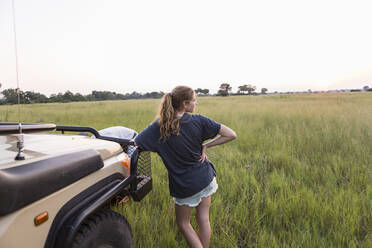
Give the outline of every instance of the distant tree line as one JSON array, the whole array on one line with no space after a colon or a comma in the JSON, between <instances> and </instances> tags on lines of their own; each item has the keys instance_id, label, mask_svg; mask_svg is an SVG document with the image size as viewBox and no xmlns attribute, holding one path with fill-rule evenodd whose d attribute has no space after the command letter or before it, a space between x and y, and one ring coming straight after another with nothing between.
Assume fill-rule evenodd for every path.
<instances>
[{"instance_id":1,"label":"distant tree line","mask_svg":"<svg viewBox=\"0 0 372 248\"><path fill-rule=\"evenodd\" d=\"M218 96L239 95L254 95L267 94L268 90L267 88L261 88L261 92L256 92L256 86L250 84L246 84L239 86L238 87L238 91L235 93L232 92L232 88L229 83L222 83L220 86L218 91L216 95ZM372 88L371 88L367 85L360 89L349 89L337 90L317 91L313 91L309 89L305 92L278 92L276 91L272 93L276 94L284 94L305 93L310 93L331 92L363 92L361 91L368 92L372 92Z\"/></svg>"},{"instance_id":2,"label":"distant tree line","mask_svg":"<svg viewBox=\"0 0 372 248\"><path fill-rule=\"evenodd\" d=\"M135 91L131 93L124 94L108 91L92 91L91 94L85 95L78 93L72 93L71 91L67 91L64 93L53 94L48 97L42 93L31 91L19 91L20 99L20 103L24 104L41 103L69 102L86 101L93 101L116 100L143 99L148 98L160 98L165 94L162 92L153 92L142 94ZM17 89L6 89L0 92L0 104L18 104L18 94Z\"/></svg>"},{"instance_id":3,"label":"distant tree line","mask_svg":"<svg viewBox=\"0 0 372 248\"><path fill-rule=\"evenodd\" d=\"M72 93L71 91L67 91L64 93L53 94L48 97L42 93L31 91L19 91L20 101L22 104L41 103L68 102L85 101L121 100L155 98L153 99L161 98L165 93L161 91L159 92L153 92L142 94L135 91L124 94L108 91L94 91L87 95L83 95L79 93ZM267 88L261 88L261 92L256 92L256 86L249 84L238 86L238 90L236 93L232 93L232 88L229 83L222 83L219 88L217 94L211 94L217 96L240 95L252 95L267 94L268 90ZM8 88L0 92L0 105L9 104L18 104L18 94L17 89ZM199 96L209 96L209 89L196 88L195 93ZM354 89L348 90L351 92L368 91L372 92L372 88L365 86L361 89ZM306 93L313 93L310 88ZM273 93L279 93L278 91ZM291 91L286 93L292 93ZM0 87L1 89L1 82Z\"/></svg>"},{"instance_id":4,"label":"distant tree line","mask_svg":"<svg viewBox=\"0 0 372 248\"><path fill-rule=\"evenodd\" d=\"M49 96L49 97L41 93L32 91L23 91L19 90L20 104L44 103L69 102L94 101L115 100L143 99L150 98L155 98L153 99L161 98L165 93L161 91L159 92L153 92L142 94L135 91L124 94L108 91L93 91L87 95L83 95L79 93L74 93L70 91L67 91L63 93L53 94ZM217 93L212 95L222 96L235 95L256 94L256 86L250 85L250 84L237 87L239 88L237 94L231 93L232 87L227 83L222 83ZM17 89L9 88L0 92L0 105L13 104L18 104L18 93ZM195 93L199 96L210 96L209 89L196 88ZM262 88L261 93L265 94L267 90L266 88Z\"/></svg>"},{"instance_id":5,"label":"distant tree line","mask_svg":"<svg viewBox=\"0 0 372 248\"><path fill-rule=\"evenodd\" d=\"M249 84L238 86L238 90L237 93L231 93L232 89L232 87L227 83L222 83L217 93L218 96L227 96L231 94L232 95L257 95L260 93L255 92L256 90L256 86ZM268 90L267 88L261 88L261 92L260 94L266 94Z\"/></svg>"}]
</instances>

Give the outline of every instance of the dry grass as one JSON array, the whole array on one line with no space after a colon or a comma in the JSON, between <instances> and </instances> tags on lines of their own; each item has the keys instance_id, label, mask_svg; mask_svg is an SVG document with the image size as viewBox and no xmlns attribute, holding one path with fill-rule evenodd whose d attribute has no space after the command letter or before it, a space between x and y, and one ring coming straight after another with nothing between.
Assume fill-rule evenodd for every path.
<instances>
[{"instance_id":1,"label":"dry grass","mask_svg":"<svg viewBox=\"0 0 372 248\"><path fill-rule=\"evenodd\" d=\"M349 94L246 96L220 98L214 97L199 98L197 111L233 128L238 133L238 139L228 144L210 149L208 153L217 170L219 189L212 198L211 217L213 232L211 247L372 247L372 94L364 93ZM148 125L155 117L159 100L131 100L127 101L26 105L22 106L22 120L26 122L52 122L63 125L87 125L100 129L110 126L123 125L140 131ZM178 231L174 222L174 206L168 192L167 173L159 158L154 154L153 161L154 190L140 203L132 202L117 210L123 213L132 225L136 247L185 247L186 243ZM16 106L0 106L0 121L17 121Z\"/></svg>"}]
</instances>

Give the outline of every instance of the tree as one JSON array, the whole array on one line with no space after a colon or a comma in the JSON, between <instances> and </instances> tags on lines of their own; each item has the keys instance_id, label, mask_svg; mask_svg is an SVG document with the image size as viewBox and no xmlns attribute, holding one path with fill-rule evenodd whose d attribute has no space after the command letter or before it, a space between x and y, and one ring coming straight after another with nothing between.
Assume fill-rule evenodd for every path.
<instances>
[{"instance_id":1,"label":"tree","mask_svg":"<svg viewBox=\"0 0 372 248\"><path fill-rule=\"evenodd\" d=\"M49 98L49 101L52 102L61 102L62 100L62 93L57 93L59 94L51 94Z\"/></svg>"},{"instance_id":2,"label":"tree","mask_svg":"<svg viewBox=\"0 0 372 248\"><path fill-rule=\"evenodd\" d=\"M38 92L31 91L28 91L24 92L24 100L23 102L27 104L36 103L45 103L49 102L49 99L45 95Z\"/></svg>"},{"instance_id":3,"label":"tree","mask_svg":"<svg viewBox=\"0 0 372 248\"><path fill-rule=\"evenodd\" d=\"M256 86L254 86L250 84L246 84L238 87L239 88L238 93L242 92L244 95L244 92L248 92L248 94L250 94L256 90Z\"/></svg>"},{"instance_id":4,"label":"tree","mask_svg":"<svg viewBox=\"0 0 372 248\"><path fill-rule=\"evenodd\" d=\"M202 89L200 88L198 88L194 90L197 95L201 93L202 91Z\"/></svg>"},{"instance_id":5,"label":"tree","mask_svg":"<svg viewBox=\"0 0 372 248\"><path fill-rule=\"evenodd\" d=\"M231 88L230 84L226 83L222 83L220 86L220 88L218 92L218 95L224 96L228 96L230 91L231 91L232 87Z\"/></svg>"},{"instance_id":6,"label":"tree","mask_svg":"<svg viewBox=\"0 0 372 248\"><path fill-rule=\"evenodd\" d=\"M205 95L209 93L209 89L204 89L198 88L194 90L197 95L204 94Z\"/></svg>"},{"instance_id":7,"label":"tree","mask_svg":"<svg viewBox=\"0 0 372 248\"><path fill-rule=\"evenodd\" d=\"M269 90L266 88L262 88L261 91L262 94L267 94L265 93Z\"/></svg>"},{"instance_id":8,"label":"tree","mask_svg":"<svg viewBox=\"0 0 372 248\"><path fill-rule=\"evenodd\" d=\"M248 85L244 85L237 87L239 88L238 93L238 94L243 93L243 95L245 91L246 93L248 91L247 86Z\"/></svg>"},{"instance_id":9,"label":"tree","mask_svg":"<svg viewBox=\"0 0 372 248\"><path fill-rule=\"evenodd\" d=\"M116 94L116 92L104 91L92 91L92 96L95 101L111 100L115 100L117 99Z\"/></svg>"},{"instance_id":10,"label":"tree","mask_svg":"<svg viewBox=\"0 0 372 248\"><path fill-rule=\"evenodd\" d=\"M138 99L142 97L143 96L139 93L135 91L132 92L132 93L128 95L128 99Z\"/></svg>"},{"instance_id":11,"label":"tree","mask_svg":"<svg viewBox=\"0 0 372 248\"><path fill-rule=\"evenodd\" d=\"M209 89L204 89L200 92L203 93L205 95L209 94Z\"/></svg>"},{"instance_id":12,"label":"tree","mask_svg":"<svg viewBox=\"0 0 372 248\"><path fill-rule=\"evenodd\" d=\"M87 101L87 98L81 94L80 93L76 93L74 94L72 99L74 100L72 101Z\"/></svg>"},{"instance_id":13,"label":"tree","mask_svg":"<svg viewBox=\"0 0 372 248\"><path fill-rule=\"evenodd\" d=\"M364 91L368 91L369 90L369 86L364 86L363 89ZM1 84L0 86L1 88Z\"/></svg>"},{"instance_id":14,"label":"tree","mask_svg":"<svg viewBox=\"0 0 372 248\"><path fill-rule=\"evenodd\" d=\"M63 94L63 102L69 102L73 101L73 96L74 96L72 92L68 90Z\"/></svg>"},{"instance_id":15,"label":"tree","mask_svg":"<svg viewBox=\"0 0 372 248\"><path fill-rule=\"evenodd\" d=\"M248 84L247 86L246 84L247 90L249 95L256 90L256 86L255 86Z\"/></svg>"},{"instance_id":16,"label":"tree","mask_svg":"<svg viewBox=\"0 0 372 248\"><path fill-rule=\"evenodd\" d=\"M160 98L165 94L163 94L160 92L154 92L156 91L149 93L145 93L143 96L143 98L153 98L158 99L156 98Z\"/></svg>"},{"instance_id":17,"label":"tree","mask_svg":"<svg viewBox=\"0 0 372 248\"><path fill-rule=\"evenodd\" d=\"M18 102L18 97L17 90L15 89L9 88L11 89L6 89L2 91L2 95L3 94L5 98L5 102L8 104L17 104ZM24 92L20 91L20 96L23 100L23 96L22 98L23 93Z\"/></svg>"}]
</instances>

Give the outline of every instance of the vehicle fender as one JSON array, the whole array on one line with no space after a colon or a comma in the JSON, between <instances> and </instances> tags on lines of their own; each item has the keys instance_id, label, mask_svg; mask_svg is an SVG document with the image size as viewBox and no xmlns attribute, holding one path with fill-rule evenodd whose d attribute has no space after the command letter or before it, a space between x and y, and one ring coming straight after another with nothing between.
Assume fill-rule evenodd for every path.
<instances>
[{"instance_id":1,"label":"vehicle fender","mask_svg":"<svg viewBox=\"0 0 372 248\"><path fill-rule=\"evenodd\" d=\"M63 206L61 208L54 219L51 228L50 228L44 248L51 248L66 247L65 242L67 236L72 227L71 224L78 216L81 216L82 212L88 208L91 208L94 204L95 209L103 207L109 203L107 198L100 206L94 203L121 182L125 180L122 174L116 173L101 180L95 184L80 193L74 197ZM81 220L82 222L88 215Z\"/></svg>"}]
</instances>

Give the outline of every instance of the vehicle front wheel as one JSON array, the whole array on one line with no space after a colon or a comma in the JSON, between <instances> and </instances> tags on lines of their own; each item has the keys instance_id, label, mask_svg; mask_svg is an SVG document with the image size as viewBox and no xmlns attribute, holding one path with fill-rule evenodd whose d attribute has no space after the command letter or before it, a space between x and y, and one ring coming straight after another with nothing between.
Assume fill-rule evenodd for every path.
<instances>
[{"instance_id":1,"label":"vehicle front wheel","mask_svg":"<svg viewBox=\"0 0 372 248\"><path fill-rule=\"evenodd\" d=\"M120 214L110 210L106 209L105 210L101 210L86 219L82 224L79 231L74 240L72 248L133 248L132 232L129 224L125 218Z\"/></svg>"}]
</instances>

